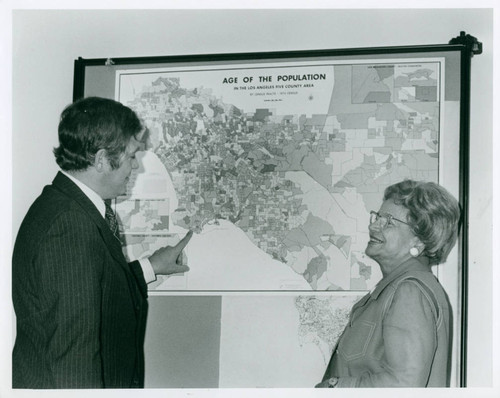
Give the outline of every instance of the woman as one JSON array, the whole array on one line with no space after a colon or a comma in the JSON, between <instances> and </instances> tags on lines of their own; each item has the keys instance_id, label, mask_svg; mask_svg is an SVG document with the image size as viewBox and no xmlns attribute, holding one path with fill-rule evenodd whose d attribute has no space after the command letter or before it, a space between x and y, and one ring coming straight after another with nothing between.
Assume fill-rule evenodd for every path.
<instances>
[{"instance_id":1,"label":"woman","mask_svg":"<svg viewBox=\"0 0 500 398\"><path fill-rule=\"evenodd\" d=\"M451 312L445 291L431 272L431 265L443 263L455 243L458 235L460 212L458 203L445 189L434 183L407 180L388 187L385 192L383 204L378 212L371 211L369 231L370 238L365 253L379 264L383 277L376 287L353 307L349 321L335 349L322 381L316 387L442 387L449 386L451 329Z\"/></svg>"}]
</instances>

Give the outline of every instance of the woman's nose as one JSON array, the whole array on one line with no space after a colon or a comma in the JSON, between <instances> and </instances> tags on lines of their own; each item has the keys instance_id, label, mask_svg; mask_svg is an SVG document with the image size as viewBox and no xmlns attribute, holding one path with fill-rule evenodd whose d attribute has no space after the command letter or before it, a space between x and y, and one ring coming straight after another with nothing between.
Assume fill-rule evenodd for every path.
<instances>
[{"instance_id":1,"label":"woman's nose","mask_svg":"<svg viewBox=\"0 0 500 398\"><path fill-rule=\"evenodd\" d=\"M378 219L372 223L369 224L369 227L368 227L371 232L371 230L375 231L379 231L383 229L381 221L381 219Z\"/></svg>"}]
</instances>

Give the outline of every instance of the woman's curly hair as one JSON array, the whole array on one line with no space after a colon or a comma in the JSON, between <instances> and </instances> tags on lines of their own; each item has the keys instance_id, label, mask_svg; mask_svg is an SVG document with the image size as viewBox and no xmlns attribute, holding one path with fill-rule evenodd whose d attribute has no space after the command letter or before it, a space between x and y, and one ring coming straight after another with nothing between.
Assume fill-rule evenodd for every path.
<instances>
[{"instance_id":1,"label":"woman's curly hair","mask_svg":"<svg viewBox=\"0 0 500 398\"><path fill-rule=\"evenodd\" d=\"M460 226L460 208L458 202L446 189L435 183L409 180L405 180L399 183L387 187L384 193L384 200L393 200L396 204L401 205L408 209L407 221L413 232L425 246L423 254L429 258L432 264L439 264L445 262L448 255L455 244Z\"/></svg>"}]
</instances>

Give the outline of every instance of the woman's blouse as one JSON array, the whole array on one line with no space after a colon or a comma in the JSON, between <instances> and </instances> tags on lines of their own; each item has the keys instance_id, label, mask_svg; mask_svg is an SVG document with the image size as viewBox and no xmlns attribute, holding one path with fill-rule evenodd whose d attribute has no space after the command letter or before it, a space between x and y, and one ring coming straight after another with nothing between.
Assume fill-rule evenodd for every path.
<instances>
[{"instance_id":1,"label":"woman's blouse","mask_svg":"<svg viewBox=\"0 0 500 398\"><path fill-rule=\"evenodd\" d=\"M323 380L333 377L339 377L338 387L444 387L449 385L451 343L450 338L450 309L445 292L431 271L429 266L421 263L416 259L411 259L382 279L372 293L365 296L352 309L349 321L334 351Z\"/></svg>"}]
</instances>

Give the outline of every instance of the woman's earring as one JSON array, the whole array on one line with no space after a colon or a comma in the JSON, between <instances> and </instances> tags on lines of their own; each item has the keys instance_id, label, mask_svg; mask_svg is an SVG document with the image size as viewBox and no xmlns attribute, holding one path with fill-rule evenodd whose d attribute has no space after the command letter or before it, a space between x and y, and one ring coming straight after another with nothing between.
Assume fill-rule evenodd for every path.
<instances>
[{"instance_id":1,"label":"woman's earring","mask_svg":"<svg viewBox=\"0 0 500 398\"><path fill-rule=\"evenodd\" d=\"M416 247L412 247L409 252L412 257L417 257L419 255L419 251Z\"/></svg>"}]
</instances>

